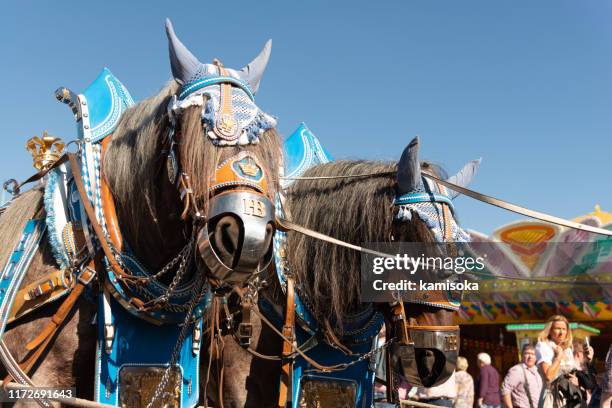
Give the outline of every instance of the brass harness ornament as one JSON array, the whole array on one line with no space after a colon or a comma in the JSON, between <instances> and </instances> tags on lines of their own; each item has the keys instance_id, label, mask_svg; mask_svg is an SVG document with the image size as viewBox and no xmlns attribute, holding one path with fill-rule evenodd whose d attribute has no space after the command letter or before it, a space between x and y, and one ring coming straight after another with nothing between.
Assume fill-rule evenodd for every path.
<instances>
[{"instance_id":1,"label":"brass harness ornament","mask_svg":"<svg viewBox=\"0 0 612 408\"><path fill-rule=\"evenodd\" d=\"M65 145L61 138L51 136L44 130L42 137L35 136L29 139L26 144L26 148L32 155L35 168L40 171L48 170L63 154Z\"/></svg>"}]
</instances>

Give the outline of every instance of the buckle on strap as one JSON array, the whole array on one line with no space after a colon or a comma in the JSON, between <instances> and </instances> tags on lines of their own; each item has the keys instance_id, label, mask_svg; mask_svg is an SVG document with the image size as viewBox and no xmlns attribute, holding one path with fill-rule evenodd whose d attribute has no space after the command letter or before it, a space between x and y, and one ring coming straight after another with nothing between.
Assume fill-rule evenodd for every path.
<instances>
[{"instance_id":1,"label":"buckle on strap","mask_svg":"<svg viewBox=\"0 0 612 408\"><path fill-rule=\"evenodd\" d=\"M96 271L93 269L87 266L82 270L77 279L77 280L85 286L89 285L96 275Z\"/></svg>"},{"instance_id":2,"label":"buckle on strap","mask_svg":"<svg viewBox=\"0 0 612 408\"><path fill-rule=\"evenodd\" d=\"M53 279L48 279L43 282L32 289L28 291L28 297L26 300L34 299L43 295L52 292L56 288L56 284Z\"/></svg>"},{"instance_id":3,"label":"buckle on strap","mask_svg":"<svg viewBox=\"0 0 612 408\"><path fill-rule=\"evenodd\" d=\"M295 341L295 334L294 327L289 325L284 325L282 331L283 336L292 343Z\"/></svg>"},{"instance_id":4,"label":"buckle on strap","mask_svg":"<svg viewBox=\"0 0 612 408\"><path fill-rule=\"evenodd\" d=\"M250 346L253 332L253 327L252 323L247 323L241 322L238 326L237 337L239 341L239 345L243 347Z\"/></svg>"}]
</instances>

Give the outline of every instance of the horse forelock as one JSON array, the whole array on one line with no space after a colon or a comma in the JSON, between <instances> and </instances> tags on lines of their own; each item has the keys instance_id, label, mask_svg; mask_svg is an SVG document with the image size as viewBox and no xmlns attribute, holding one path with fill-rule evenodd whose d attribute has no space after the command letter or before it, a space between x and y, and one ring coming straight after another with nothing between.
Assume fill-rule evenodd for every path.
<instances>
[{"instance_id":1,"label":"horse forelock","mask_svg":"<svg viewBox=\"0 0 612 408\"><path fill-rule=\"evenodd\" d=\"M181 116L178 130L181 135L180 153L181 169L190 175L193 193L197 200L200 208L207 208L207 201L209 197L209 186L214 177L217 165L226 159L243 151L251 152L257 158L267 177L267 184L270 189L269 193L272 197L278 189L279 171L281 165L282 149L281 140L275 129L270 129L264 132L259 139L259 143L255 144L230 146L216 146L205 133L202 123L200 106L192 106L184 111Z\"/></svg>"},{"instance_id":2,"label":"horse forelock","mask_svg":"<svg viewBox=\"0 0 612 408\"><path fill-rule=\"evenodd\" d=\"M363 178L356 178L296 181L289 190L289 209L293 220L298 224L353 244L360 245L367 242L391 242L394 214L393 200L396 194L396 175L380 175ZM361 256L359 252L291 232L288 238L291 269L296 272L299 288L304 292L317 318L332 318L340 329L342 317L358 310L360 302L360 270ZM366 161L339 161L313 167L303 176L351 175L396 172L397 163ZM431 242L433 237L423 222L415 218L402 232L401 240L416 242Z\"/></svg>"}]
</instances>

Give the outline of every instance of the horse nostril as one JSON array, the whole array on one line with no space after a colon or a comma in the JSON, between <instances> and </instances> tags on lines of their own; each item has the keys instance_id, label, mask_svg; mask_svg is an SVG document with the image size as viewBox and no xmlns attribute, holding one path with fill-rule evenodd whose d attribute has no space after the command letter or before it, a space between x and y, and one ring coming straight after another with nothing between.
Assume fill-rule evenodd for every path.
<instances>
[{"instance_id":1,"label":"horse nostril","mask_svg":"<svg viewBox=\"0 0 612 408\"><path fill-rule=\"evenodd\" d=\"M425 350L422 357L422 360L425 368L430 372L433 370L434 364L436 360L436 357L433 351L429 350Z\"/></svg>"},{"instance_id":2,"label":"horse nostril","mask_svg":"<svg viewBox=\"0 0 612 408\"><path fill-rule=\"evenodd\" d=\"M219 257L228 266L234 266L239 258L241 234L242 234L242 229L240 223L232 216L226 215L219 219L215 225L211 242L214 246Z\"/></svg>"},{"instance_id":3,"label":"horse nostril","mask_svg":"<svg viewBox=\"0 0 612 408\"><path fill-rule=\"evenodd\" d=\"M270 222L266 227L266 236L265 241L264 248L271 249L272 245L272 240L275 233L275 229L273 225Z\"/></svg>"}]
</instances>

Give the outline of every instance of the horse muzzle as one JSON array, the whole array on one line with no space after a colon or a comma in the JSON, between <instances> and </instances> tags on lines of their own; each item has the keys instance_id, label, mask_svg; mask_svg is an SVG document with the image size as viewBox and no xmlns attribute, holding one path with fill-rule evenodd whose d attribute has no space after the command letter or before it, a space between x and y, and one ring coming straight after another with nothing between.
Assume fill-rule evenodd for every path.
<instances>
[{"instance_id":1,"label":"horse muzzle","mask_svg":"<svg viewBox=\"0 0 612 408\"><path fill-rule=\"evenodd\" d=\"M241 284L245 282L254 274L266 269L272 258L272 238L274 234L274 207L271 201L266 195L256 192L241 190L231 190L216 195L210 199L207 224L200 230L198 237L198 250L209 270L211 277L223 283L236 284Z\"/></svg>"},{"instance_id":2,"label":"horse muzzle","mask_svg":"<svg viewBox=\"0 0 612 408\"><path fill-rule=\"evenodd\" d=\"M458 355L459 341L459 330L457 326L440 326L439 330L434 326L423 328L413 325L408 331L412 341L408 343L393 343L389 350L394 371L399 372L410 384L431 387L444 383L454 372Z\"/></svg>"}]
</instances>

